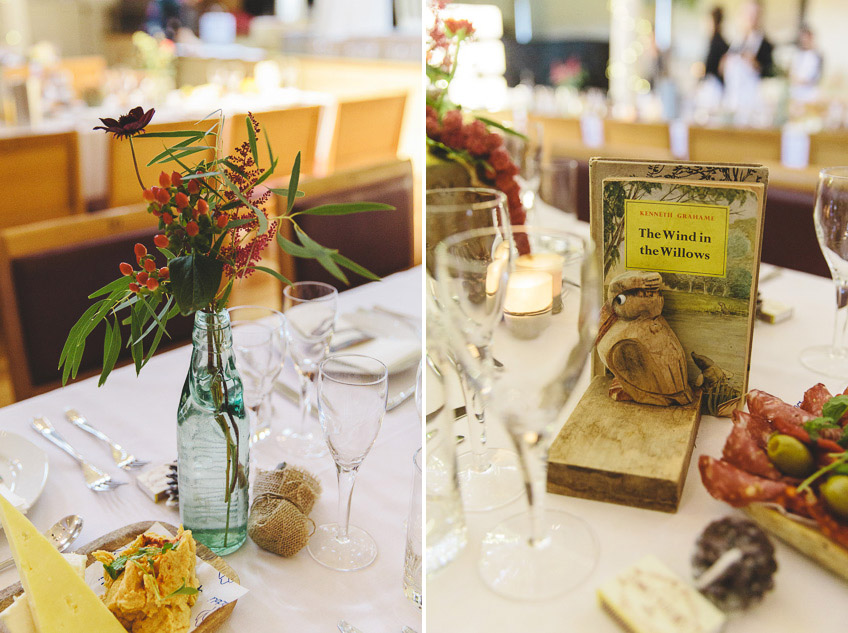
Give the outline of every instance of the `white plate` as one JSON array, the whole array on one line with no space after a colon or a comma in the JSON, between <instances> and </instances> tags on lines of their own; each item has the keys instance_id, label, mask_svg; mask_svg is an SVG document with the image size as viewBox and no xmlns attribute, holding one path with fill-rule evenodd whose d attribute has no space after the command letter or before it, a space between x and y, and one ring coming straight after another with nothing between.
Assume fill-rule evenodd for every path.
<instances>
[{"instance_id":1,"label":"white plate","mask_svg":"<svg viewBox=\"0 0 848 633\"><path fill-rule=\"evenodd\" d=\"M48 459L46 453L30 442L17 434L0 430L0 476L4 485L17 495L25 500L24 513L34 504L42 492L46 482L48 473Z\"/></svg>"},{"instance_id":2,"label":"white plate","mask_svg":"<svg viewBox=\"0 0 848 633\"><path fill-rule=\"evenodd\" d=\"M363 354L378 359L387 366L390 375L406 371L417 366L421 357L421 345L420 326L416 327L413 322L374 310L361 309L339 316L339 328L353 328L374 338L370 341L346 348L339 353Z\"/></svg>"}]
</instances>

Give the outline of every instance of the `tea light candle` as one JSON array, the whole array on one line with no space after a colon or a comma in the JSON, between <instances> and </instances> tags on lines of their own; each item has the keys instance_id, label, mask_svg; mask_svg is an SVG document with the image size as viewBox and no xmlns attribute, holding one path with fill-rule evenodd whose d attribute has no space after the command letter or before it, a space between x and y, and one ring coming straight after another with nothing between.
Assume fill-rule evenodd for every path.
<instances>
[{"instance_id":1,"label":"tea light candle","mask_svg":"<svg viewBox=\"0 0 848 633\"><path fill-rule=\"evenodd\" d=\"M521 271L538 271L548 273L551 277L552 281L551 288L551 295L553 304L552 311L555 315L560 312L562 308L562 270L564 263L564 257L555 253L538 253L534 254L523 255L517 258L516 263L516 270Z\"/></svg>"},{"instance_id":2,"label":"tea light candle","mask_svg":"<svg viewBox=\"0 0 848 633\"><path fill-rule=\"evenodd\" d=\"M504 312L506 324L517 338L528 339L535 338L548 326L552 309L552 302L551 291L552 277L548 272L528 271L520 271L516 270L509 279L504 300Z\"/></svg>"}]
</instances>

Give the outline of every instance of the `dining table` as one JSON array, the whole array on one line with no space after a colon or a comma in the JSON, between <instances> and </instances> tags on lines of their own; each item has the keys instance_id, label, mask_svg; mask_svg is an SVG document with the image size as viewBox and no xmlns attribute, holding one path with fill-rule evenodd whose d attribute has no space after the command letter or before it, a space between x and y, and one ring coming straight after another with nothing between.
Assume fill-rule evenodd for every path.
<instances>
[{"instance_id":1,"label":"dining table","mask_svg":"<svg viewBox=\"0 0 848 633\"><path fill-rule=\"evenodd\" d=\"M482 540L487 531L505 519L527 510L526 494L504 507L484 512L465 512L468 541L456 559L426 578L426 602L427 630L436 633L510 633L527 630L536 633L615 633L625 630L601 607L596 593L600 585L650 554L656 557L682 579L692 582L691 560L698 537L709 523L728 516L745 516L741 511L711 497L702 484L697 464L701 454L719 458L732 425L730 418L702 416L678 509L671 513L546 493L547 509L569 513L583 519L595 534L599 549L599 560L587 579L569 592L546 601L519 601L497 595L485 585L478 571ZM785 304L793 313L789 319L776 324L755 320L748 386L776 395L791 404L801 401L805 390L821 381L836 395L848 387L848 376L842 379L820 375L803 367L798 357L805 347L830 343L836 306L832 280L770 265L761 265L759 289L764 298ZM848 583L772 536L777 566L773 589L750 609L730 615L725 633L810 631L818 633L844 631L848 617ZM543 203L534 216L535 224L589 235L589 225ZM487 421L488 446L514 449L504 428ZM460 391L454 380L446 383L447 412L462 403ZM572 400L577 401L589 382L588 366ZM456 436L468 435L466 418L455 421ZM568 409L558 422L566 423ZM566 558L558 563L569 566Z\"/></svg>"},{"instance_id":2,"label":"dining table","mask_svg":"<svg viewBox=\"0 0 848 633\"><path fill-rule=\"evenodd\" d=\"M190 345L156 355L137 377L132 365L115 370L103 387L98 388L96 376L0 409L0 430L18 434L46 453L49 463L46 486L26 516L42 531L67 514L78 514L84 518L84 527L72 550L122 527L142 521L154 520L174 525L181 523L178 508L153 502L134 482L139 472L177 459L177 405L190 362ZM421 632L422 611L404 596L403 584L406 526L413 486L413 455L422 443L422 425L412 397L386 414L376 440L358 472L351 511L350 522L372 534L379 550L375 562L360 571L336 572L314 561L305 548L288 559L263 550L250 539L237 551L225 557L246 590L220 632L333 632L342 618L365 633L399 633L405 625ZM323 490L309 517L317 525L336 521L337 509L336 467L330 455L310 460L284 451L274 436L285 426L297 426L299 410L297 404L278 397L273 403L272 436L250 447L251 478L259 468L273 468L282 461L315 474ZM339 293L339 315L379 307L420 326L423 275L420 266ZM58 431L86 457L125 485L106 493L87 489L81 472L74 460L37 434L30 426L33 416L46 416ZM140 471L123 471L114 465L107 446L63 419L67 406L75 407L94 426L150 464ZM414 386L415 368L390 377L389 394ZM15 567L0 573L0 589L19 580ZM10 554L5 537L0 534L0 561ZM280 378L295 387L293 372L286 368ZM317 419L312 419L313 428L320 432Z\"/></svg>"}]
</instances>

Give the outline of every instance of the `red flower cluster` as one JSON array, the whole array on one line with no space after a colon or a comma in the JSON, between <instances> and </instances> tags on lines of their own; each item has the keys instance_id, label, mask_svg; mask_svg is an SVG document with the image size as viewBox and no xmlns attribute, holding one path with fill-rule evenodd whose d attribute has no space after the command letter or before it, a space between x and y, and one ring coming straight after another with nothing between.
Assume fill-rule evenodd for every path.
<instances>
[{"instance_id":1,"label":"red flower cluster","mask_svg":"<svg viewBox=\"0 0 848 633\"><path fill-rule=\"evenodd\" d=\"M146 247L142 243L137 243L134 248L139 270L135 270L131 264L124 262L119 265L120 272L125 276L133 278L129 285L129 291L138 294L153 294L160 288L160 284L169 279L169 270L166 266L159 268L156 264L153 255L149 254ZM169 244L166 236L159 234L154 239L156 245L164 248Z\"/></svg>"},{"instance_id":2,"label":"red flower cluster","mask_svg":"<svg viewBox=\"0 0 848 633\"><path fill-rule=\"evenodd\" d=\"M452 59L450 53L450 48L451 42L446 32L445 23L440 15L450 0L430 0L430 7L434 16L434 21L433 25L428 32L429 39L426 54L426 63L429 65L436 65L446 72L450 69Z\"/></svg>"},{"instance_id":3,"label":"red flower cluster","mask_svg":"<svg viewBox=\"0 0 848 633\"><path fill-rule=\"evenodd\" d=\"M456 36L464 38L472 36L475 32L474 28L469 20L465 19L448 18L443 21L447 37L452 37Z\"/></svg>"},{"instance_id":4,"label":"red flower cluster","mask_svg":"<svg viewBox=\"0 0 848 633\"><path fill-rule=\"evenodd\" d=\"M258 263L265 248L273 242L276 236L277 223L269 221L267 230L262 235L258 233L259 223L254 210L246 205L241 204L227 211L227 220L218 219L219 223L239 219L251 219L252 221L231 230L231 240L221 248L221 258L234 261L234 266L225 265L225 274L238 278L249 277L254 271L253 266ZM271 198L271 192L266 189L261 192L257 191L253 184L263 174L252 158L249 142L246 141L236 149L230 160L239 170L227 169L227 176L247 200L269 218L263 206ZM226 204L233 203L239 199L228 190L222 193ZM256 134L259 138L261 129L252 114L247 113Z\"/></svg>"},{"instance_id":5,"label":"red flower cluster","mask_svg":"<svg viewBox=\"0 0 848 633\"><path fill-rule=\"evenodd\" d=\"M507 152L503 147L503 139L498 133L490 132L484 123L476 119L469 123L464 123L460 110L450 110L439 120L437 111L429 105L426 112L426 132L428 137L453 149L467 152L474 158L488 164L477 169L479 177L507 195L511 224L523 224L526 216L520 197L520 188L515 178L519 171Z\"/></svg>"}]
</instances>

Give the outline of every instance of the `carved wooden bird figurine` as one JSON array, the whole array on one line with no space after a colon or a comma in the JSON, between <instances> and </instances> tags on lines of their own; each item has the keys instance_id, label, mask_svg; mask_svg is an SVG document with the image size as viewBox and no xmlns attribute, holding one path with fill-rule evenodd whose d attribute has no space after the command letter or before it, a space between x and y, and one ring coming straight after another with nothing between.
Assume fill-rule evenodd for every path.
<instances>
[{"instance_id":1,"label":"carved wooden bird figurine","mask_svg":"<svg viewBox=\"0 0 848 633\"><path fill-rule=\"evenodd\" d=\"M661 293L662 277L657 272L631 271L618 276L611 283L608 290L607 301L602 310L602 321L596 343L600 358L615 377L610 390L610 397L616 400L633 400L640 403L664 406L675 404L685 405L693 402L693 394L688 382L686 357L678 338L662 315L664 300Z\"/></svg>"}]
</instances>

